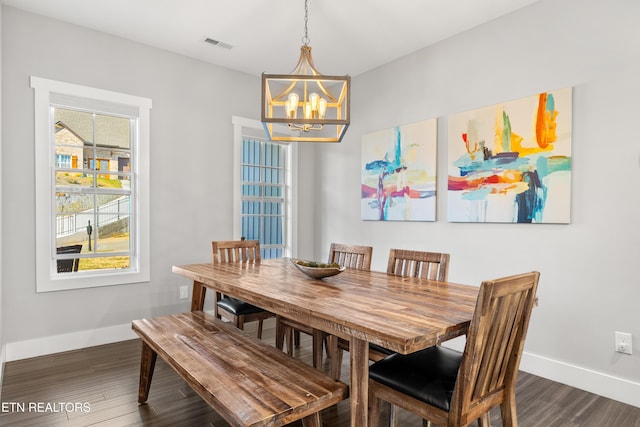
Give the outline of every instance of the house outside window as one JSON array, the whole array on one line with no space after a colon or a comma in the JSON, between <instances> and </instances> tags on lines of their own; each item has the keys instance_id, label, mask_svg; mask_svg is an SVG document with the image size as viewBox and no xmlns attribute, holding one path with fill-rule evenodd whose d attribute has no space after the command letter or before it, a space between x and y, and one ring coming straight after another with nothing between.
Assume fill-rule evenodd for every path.
<instances>
[{"instance_id":1,"label":"house outside window","mask_svg":"<svg viewBox=\"0 0 640 427\"><path fill-rule=\"evenodd\" d=\"M68 169L72 168L72 157L71 155L61 154L56 154L56 167L61 168L68 168Z\"/></svg>"},{"instance_id":2,"label":"house outside window","mask_svg":"<svg viewBox=\"0 0 640 427\"><path fill-rule=\"evenodd\" d=\"M48 291L149 281L149 111L152 103L148 99L32 77L32 86L35 90L36 106L36 253L37 291Z\"/></svg>"}]
</instances>

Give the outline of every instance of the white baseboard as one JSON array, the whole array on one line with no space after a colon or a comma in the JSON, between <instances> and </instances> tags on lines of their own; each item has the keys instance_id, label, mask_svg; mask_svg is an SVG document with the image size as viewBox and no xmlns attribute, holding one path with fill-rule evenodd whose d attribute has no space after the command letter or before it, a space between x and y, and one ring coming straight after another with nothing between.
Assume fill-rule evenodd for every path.
<instances>
[{"instance_id":1,"label":"white baseboard","mask_svg":"<svg viewBox=\"0 0 640 427\"><path fill-rule=\"evenodd\" d=\"M525 352L519 369L523 371L618 401L640 408L640 383L635 382L624 379L534 354ZM7 362L88 347L132 339L138 337L131 329L131 324L125 324L92 330L76 332L6 344L4 355ZM447 346L459 350L463 350L464 340L454 339L446 343ZM4 350L0 349L0 359ZM0 371L0 384L2 373Z\"/></svg>"},{"instance_id":2,"label":"white baseboard","mask_svg":"<svg viewBox=\"0 0 640 427\"><path fill-rule=\"evenodd\" d=\"M99 345L107 344L136 338L138 336L131 330L131 323L96 329L75 332L58 335L39 338L6 344L6 360L7 362L84 348Z\"/></svg>"},{"instance_id":3,"label":"white baseboard","mask_svg":"<svg viewBox=\"0 0 640 427\"><path fill-rule=\"evenodd\" d=\"M631 381L600 372L595 371L538 355L524 352L520 366L521 370L545 378L580 389L618 401L640 408L640 383Z\"/></svg>"}]
</instances>

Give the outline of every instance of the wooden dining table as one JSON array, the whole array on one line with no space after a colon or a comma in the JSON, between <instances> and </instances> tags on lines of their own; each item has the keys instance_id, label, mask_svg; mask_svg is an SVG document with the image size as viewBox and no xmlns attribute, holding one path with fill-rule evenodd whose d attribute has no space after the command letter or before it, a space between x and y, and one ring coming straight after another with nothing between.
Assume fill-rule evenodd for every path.
<instances>
[{"instance_id":1,"label":"wooden dining table","mask_svg":"<svg viewBox=\"0 0 640 427\"><path fill-rule=\"evenodd\" d=\"M373 343L402 354L408 354L465 334L469 326L478 293L478 287L416 278L395 276L383 272L346 269L342 274L319 280L309 278L296 268L289 258L263 260L260 264L231 263L217 264L208 263L174 266L172 272L193 280L192 311L203 310L207 288L240 299L279 315L295 320L323 332L343 338L350 342L350 393L351 427L367 426L369 343Z\"/></svg>"}]
</instances>

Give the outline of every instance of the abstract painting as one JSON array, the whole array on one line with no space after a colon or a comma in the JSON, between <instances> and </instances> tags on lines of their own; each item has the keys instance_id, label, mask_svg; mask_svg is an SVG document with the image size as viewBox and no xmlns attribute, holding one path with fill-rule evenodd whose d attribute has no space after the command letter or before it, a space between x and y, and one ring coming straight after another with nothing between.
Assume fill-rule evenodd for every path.
<instances>
[{"instance_id":1,"label":"abstract painting","mask_svg":"<svg viewBox=\"0 0 640 427\"><path fill-rule=\"evenodd\" d=\"M569 223L571 194L572 88L564 88L509 102L457 114L450 116L448 127L448 221L453 222L521 223Z\"/></svg>"},{"instance_id":2,"label":"abstract painting","mask_svg":"<svg viewBox=\"0 0 640 427\"><path fill-rule=\"evenodd\" d=\"M395 127L363 135L362 146L361 194L361 219L366 220L399 221L435 221L436 213L436 186L437 122L435 118L410 124Z\"/></svg>"}]
</instances>

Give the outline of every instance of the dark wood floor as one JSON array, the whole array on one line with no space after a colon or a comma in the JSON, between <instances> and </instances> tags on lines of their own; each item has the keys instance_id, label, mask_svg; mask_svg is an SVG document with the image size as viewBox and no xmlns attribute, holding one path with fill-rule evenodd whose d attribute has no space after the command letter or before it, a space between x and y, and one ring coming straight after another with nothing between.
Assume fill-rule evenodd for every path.
<instances>
[{"instance_id":1,"label":"dark wood floor","mask_svg":"<svg viewBox=\"0 0 640 427\"><path fill-rule=\"evenodd\" d=\"M215 413L158 357L148 404L137 405L137 390L140 342L133 340L53 355L6 363L2 392L1 426L110 426L189 426L227 426L225 422ZM517 394L519 422L522 427L640 427L640 409L528 374L520 373ZM324 426L349 426L349 401L323 412ZM421 421L414 415L401 411L401 427L422 426ZM309 338L303 335L302 345L295 355L310 362ZM273 343L273 322L266 323L264 340ZM343 381L348 382L348 358L345 354L343 362ZM491 422L493 426L501 426L499 411L494 409ZM246 330L254 331L250 324ZM23 412L18 405L24 405Z\"/></svg>"}]
</instances>

